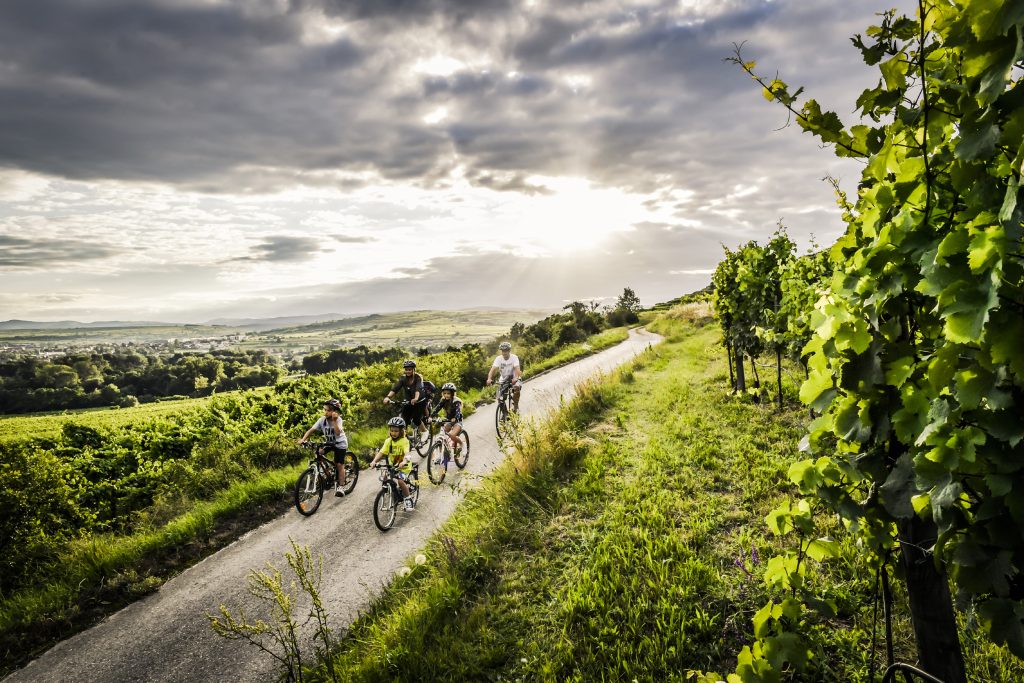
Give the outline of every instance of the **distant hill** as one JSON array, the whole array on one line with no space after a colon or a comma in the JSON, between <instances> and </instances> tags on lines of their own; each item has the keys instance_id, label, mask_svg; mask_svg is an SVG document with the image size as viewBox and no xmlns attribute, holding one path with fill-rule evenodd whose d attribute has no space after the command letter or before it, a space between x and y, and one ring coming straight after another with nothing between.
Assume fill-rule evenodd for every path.
<instances>
[{"instance_id":1,"label":"distant hill","mask_svg":"<svg viewBox=\"0 0 1024 683\"><path fill-rule=\"evenodd\" d=\"M0 322L0 330L42 330L65 329L111 329L141 327L163 327L172 326L171 323L147 321L98 321L86 323L68 320L60 321L32 321L13 319Z\"/></svg>"},{"instance_id":2,"label":"distant hill","mask_svg":"<svg viewBox=\"0 0 1024 683\"><path fill-rule=\"evenodd\" d=\"M506 333L515 322L532 323L548 315L552 311L539 309L477 309L454 311L421 310L345 317L341 314L328 314L260 319L216 319L203 324L188 324L106 321L85 324L77 321L41 322L10 320L0 324L0 344L11 344L21 352L30 348L49 352L108 344L152 344L162 348L174 343L177 349L200 351L217 348L251 351L264 350L286 360L321 350L365 345L371 347L400 347L417 351L423 348L438 349L488 341Z\"/></svg>"},{"instance_id":3,"label":"distant hill","mask_svg":"<svg viewBox=\"0 0 1024 683\"><path fill-rule=\"evenodd\" d=\"M214 326L224 326L262 331L275 329L288 328L302 325L336 321L349 317L345 314L331 313L314 315L292 316L266 318L218 318L207 321L203 325Z\"/></svg>"}]
</instances>

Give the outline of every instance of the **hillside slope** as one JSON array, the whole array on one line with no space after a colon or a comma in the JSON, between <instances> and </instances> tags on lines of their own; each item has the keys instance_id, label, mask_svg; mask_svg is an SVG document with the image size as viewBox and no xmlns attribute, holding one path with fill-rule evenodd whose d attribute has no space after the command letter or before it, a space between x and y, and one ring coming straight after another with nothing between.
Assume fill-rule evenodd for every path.
<instances>
[{"instance_id":1,"label":"hillside slope","mask_svg":"<svg viewBox=\"0 0 1024 683\"><path fill-rule=\"evenodd\" d=\"M670 334L670 340L647 353L621 375L583 392L583 398L523 444L512 464L468 500L455 519L434 538L425 564L394 585L371 613L354 625L333 661L340 680L385 681L400 673L402 681L518 680L567 681L693 680L698 671L732 672L742 648L752 640L753 616L768 600L785 598L761 579L781 544L769 534L764 515L789 494L788 465L795 460L807 413L795 405L784 414L729 394L725 364L716 329L668 321L652 328ZM809 568L808 580L836 601L836 618L804 625L815 656L794 680L827 681L869 680L874 575L861 565L858 549L840 538L840 558ZM1022 663L965 628L962 636L972 676L977 681L1024 681ZM894 627L897 658L914 662L912 632L899 594ZM884 642L879 630L874 655L876 667L884 665ZM322 668L315 680L329 680Z\"/></svg>"}]
</instances>

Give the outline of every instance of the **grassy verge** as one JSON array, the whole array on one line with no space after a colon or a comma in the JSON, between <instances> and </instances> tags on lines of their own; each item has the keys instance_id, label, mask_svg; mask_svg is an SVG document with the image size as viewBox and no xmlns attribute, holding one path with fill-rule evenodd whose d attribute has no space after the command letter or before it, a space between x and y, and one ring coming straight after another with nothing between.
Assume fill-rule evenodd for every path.
<instances>
[{"instance_id":1,"label":"grassy verge","mask_svg":"<svg viewBox=\"0 0 1024 683\"><path fill-rule=\"evenodd\" d=\"M716 331L668 319L654 328L670 339L600 385L590 387L539 431L525 433L513 457L480 487L470 492L459 511L427 544L427 562L396 578L367 614L353 624L334 659L342 680L511 680L576 681L684 680L695 670L731 671L741 648L751 640L751 618L772 596L759 577L766 561L779 550L778 541L766 534L765 514L788 495L787 470L803 430L801 409L780 413L728 395L724 359L719 357ZM852 545L844 542L840 558L815 567L808 578L837 601L837 617L812 625L808 634L816 653L807 672L792 680L868 681L874 578ZM1024 681L1023 664L965 629L963 635L972 681ZM897 658L914 661L911 630L904 611L895 620ZM880 636L875 661L885 658Z\"/></svg>"},{"instance_id":2,"label":"grassy verge","mask_svg":"<svg viewBox=\"0 0 1024 683\"><path fill-rule=\"evenodd\" d=\"M256 479L237 483L215 495L211 501L194 503L188 512L178 516L159 529L126 536L97 536L69 544L60 561L61 572L53 576L42 586L17 592L0 601L0 676L20 666L55 643L89 626L127 604L155 590L173 575L234 540L248 530L276 516L290 504L290 490L302 466L294 466L265 473Z\"/></svg>"},{"instance_id":3,"label":"grassy verge","mask_svg":"<svg viewBox=\"0 0 1024 683\"><path fill-rule=\"evenodd\" d=\"M591 336L585 341L566 346L555 355L540 361L525 368L531 377L543 372L579 359L615 345L628 339L628 328L623 327L609 329Z\"/></svg>"},{"instance_id":4,"label":"grassy verge","mask_svg":"<svg viewBox=\"0 0 1024 683\"><path fill-rule=\"evenodd\" d=\"M165 417L183 411L199 407L210 401L211 397L202 397L161 401L125 408L102 407L26 415L0 416L0 441L36 437L53 437L60 433L64 423L71 421L97 428L117 428L143 420Z\"/></svg>"}]
</instances>

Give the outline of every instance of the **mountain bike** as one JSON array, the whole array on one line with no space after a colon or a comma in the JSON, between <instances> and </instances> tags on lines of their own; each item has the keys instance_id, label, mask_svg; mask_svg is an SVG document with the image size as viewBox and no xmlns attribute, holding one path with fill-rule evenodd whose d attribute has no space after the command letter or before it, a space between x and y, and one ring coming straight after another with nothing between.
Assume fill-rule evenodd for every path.
<instances>
[{"instance_id":1,"label":"mountain bike","mask_svg":"<svg viewBox=\"0 0 1024 683\"><path fill-rule=\"evenodd\" d=\"M406 435L409 440L411 447L416 451L418 455L423 456L426 452L430 442L429 438L421 437L418 430L415 425L407 424L406 429ZM394 416L401 416L403 408L410 405L408 400L399 402L393 401L390 404L398 408ZM431 406L428 400L424 414L424 420L429 420L430 410Z\"/></svg>"},{"instance_id":2,"label":"mountain bike","mask_svg":"<svg viewBox=\"0 0 1024 683\"><path fill-rule=\"evenodd\" d=\"M513 381L503 381L499 385L497 394L498 398L495 416L495 420L496 432L499 440L503 440L510 435L514 427L514 417L517 413L513 406Z\"/></svg>"},{"instance_id":3,"label":"mountain bike","mask_svg":"<svg viewBox=\"0 0 1024 683\"><path fill-rule=\"evenodd\" d=\"M374 500L373 513L374 523L381 532L386 532L394 525L398 510L403 504L403 495L397 481L399 469L386 458L384 462L374 466L379 470L379 478L381 482L381 489ZM418 464L414 464L406 480L410 490L410 496L415 507L419 495L418 472Z\"/></svg>"},{"instance_id":4,"label":"mountain bike","mask_svg":"<svg viewBox=\"0 0 1024 683\"><path fill-rule=\"evenodd\" d=\"M453 460L459 469L464 469L468 461L470 446L470 438L468 432L463 428L454 439L447 434L441 426L448 420L437 417L431 419L428 439L431 445L426 457L428 478L433 484L440 484L444 481L449 463Z\"/></svg>"},{"instance_id":5,"label":"mountain bike","mask_svg":"<svg viewBox=\"0 0 1024 683\"><path fill-rule=\"evenodd\" d=\"M337 472L335 464L323 454L329 448L329 444L314 442L304 442L300 446L312 450L307 469L301 473L294 488L294 503L299 513L305 516L309 516L315 513L321 504L325 490L328 490L337 483ZM342 490L346 495L352 492L358 480L359 466L355 454L346 451L341 464L346 476L346 484Z\"/></svg>"}]
</instances>

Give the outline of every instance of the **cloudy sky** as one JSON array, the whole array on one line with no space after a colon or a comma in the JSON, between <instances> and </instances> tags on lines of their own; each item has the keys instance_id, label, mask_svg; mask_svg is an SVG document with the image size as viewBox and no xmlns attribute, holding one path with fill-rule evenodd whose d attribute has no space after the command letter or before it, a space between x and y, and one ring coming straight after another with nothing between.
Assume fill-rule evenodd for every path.
<instances>
[{"instance_id":1,"label":"cloudy sky","mask_svg":"<svg viewBox=\"0 0 1024 683\"><path fill-rule=\"evenodd\" d=\"M887 5L864 0L637 0L580 2L537 0L5 0L0 3L0 319L137 319L197 322L220 316L265 316L487 306L558 307L568 300L614 297L629 285L648 304L705 286L724 246L767 237L781 219L802 246L830 243L842 230L831 189L821 178L831 173L852 189L860 172L857 162L838 160L788 121L736 66L723 62L738 42L763 71L799 85L850 122L857 94L878 80L850 43Z\"/></svg>"}]
</instances>

